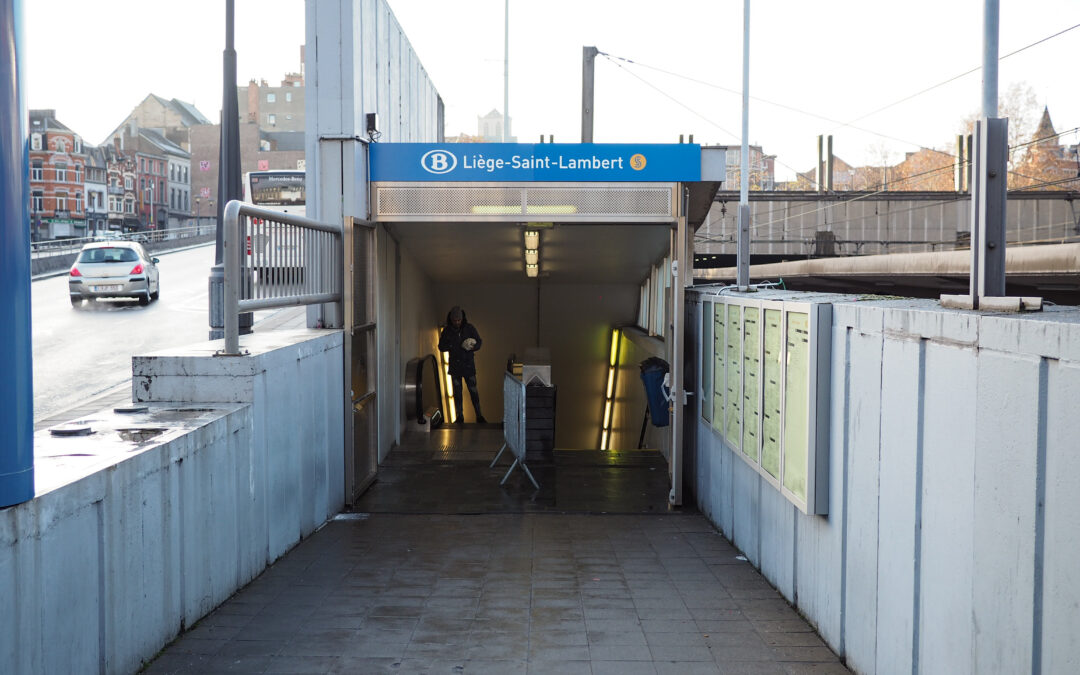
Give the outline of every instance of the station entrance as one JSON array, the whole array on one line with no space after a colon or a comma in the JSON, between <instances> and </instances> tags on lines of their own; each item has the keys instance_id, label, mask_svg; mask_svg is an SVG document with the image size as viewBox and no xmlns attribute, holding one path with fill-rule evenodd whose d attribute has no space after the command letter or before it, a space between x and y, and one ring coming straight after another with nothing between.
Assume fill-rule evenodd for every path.
<instances>
[{"instance_id":1,"label":"station entrance","mask_svg":"<svg viewBox=\"0 0 1080 675\"><path fill-rule=\"evenodd\" d=\"M723 150L684 144L373 144L369 145L368 222L355 221L347 238L346 330L352 385L352 444L347 491L355 505L374 481L406 480L400 470L404 448L421 449L404 463L423 463L421 457L473 461L477 481L492 482L480 456L510 446L499 477L516 455L539 457L532 444L515 443L505 384L534 358L547 367L533 383L552 388L551 447L571 464L582 458L629 458L655 475L664 468L667 504L682 505L682 404L671 405L668 423L660 427L648 410L639 364L649 358L667 363L670 392L689 389L683 379L686 344L682 288L692 284L693 232L703 220L722 177ZM446 358L437 345L451 307L460 306L483 340L475 355L480 405L487 424L480 424L467 395L461 411L450 394ZM538 491L524 475L508 476L503 491L524 490L543 495L551 491L552 473L541 465ZM438 468L419 471L439 486Z\"/></svg>"}]
</instances>

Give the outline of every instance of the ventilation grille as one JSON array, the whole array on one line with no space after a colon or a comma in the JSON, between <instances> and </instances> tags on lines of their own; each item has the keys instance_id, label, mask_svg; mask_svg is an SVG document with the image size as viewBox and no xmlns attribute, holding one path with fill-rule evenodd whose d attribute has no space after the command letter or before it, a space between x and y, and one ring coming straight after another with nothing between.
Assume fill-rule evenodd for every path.
<instances>
[{"instance_id":1,"label":"ventilation grille","mask_svg":"<svg viewBox=\"0 0 1080 675\"><path fill-rule=\"evenodd\" d=\"M643 185L547 186L452 186L375 184L376 219L381 221L406 220L495 220L608 221L631 222L635 220L668 221L674 217L674 185Z\"/></svg>"}]
</instances>

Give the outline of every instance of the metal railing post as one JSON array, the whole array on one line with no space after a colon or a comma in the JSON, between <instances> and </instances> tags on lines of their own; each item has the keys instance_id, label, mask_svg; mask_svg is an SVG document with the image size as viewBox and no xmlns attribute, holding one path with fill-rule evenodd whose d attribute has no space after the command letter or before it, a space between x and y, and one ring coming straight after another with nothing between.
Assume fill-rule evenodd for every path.
<instances>
[{"instance_id":1,"label":"metal railing post","mask_svg":"<svg viewBox=\"0 0 1080 675\"><path fill-rule=\"evenodd\" d=\"M239 355L239 288L240 256L234 252L241 246L239 221L241 202L233 200L226 204L224 212L224 241L223 245L225 270L223 308L224 314L224 338L225 342L223 355Z\"/></svg>"}]
</instances>

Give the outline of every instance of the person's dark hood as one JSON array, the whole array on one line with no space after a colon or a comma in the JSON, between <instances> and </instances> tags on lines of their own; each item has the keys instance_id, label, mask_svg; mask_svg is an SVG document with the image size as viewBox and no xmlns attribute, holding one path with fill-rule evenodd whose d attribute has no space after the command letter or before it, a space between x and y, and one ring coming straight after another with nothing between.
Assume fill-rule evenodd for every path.
<instances>
[{"instance_id":1,"label":"person's dark hood","mask_svg":"<svg viewBox=\"0 0 1080 675\"><path fill-rule=\"evenodd\" d=\"M465 310L458 308L461 312L462 318L462 325L468 324L467 316ZM452 326L451 320L451 316L454 308L448 311L446 318L446 326Z\"/></svg>"}]
</instances>

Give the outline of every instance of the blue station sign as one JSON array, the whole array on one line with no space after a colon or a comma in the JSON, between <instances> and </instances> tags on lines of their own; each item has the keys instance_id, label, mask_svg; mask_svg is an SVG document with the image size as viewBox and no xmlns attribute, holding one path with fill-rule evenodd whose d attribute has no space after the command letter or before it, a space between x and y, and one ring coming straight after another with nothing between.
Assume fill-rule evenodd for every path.
<instances>
[{"instance_id":1,"label":"blue station sign","mask_svg":"<svg viewBox=\"0 0 1080 675\"><path fill-rule=\"evenodd\" d=\"M370 180L374 182L422 181L429 182L688 182L701 180L701 147L695 144L543 144L455 143L430 144L414 143L374 143L369 146Z\"/></svg>"}]
</instances>

